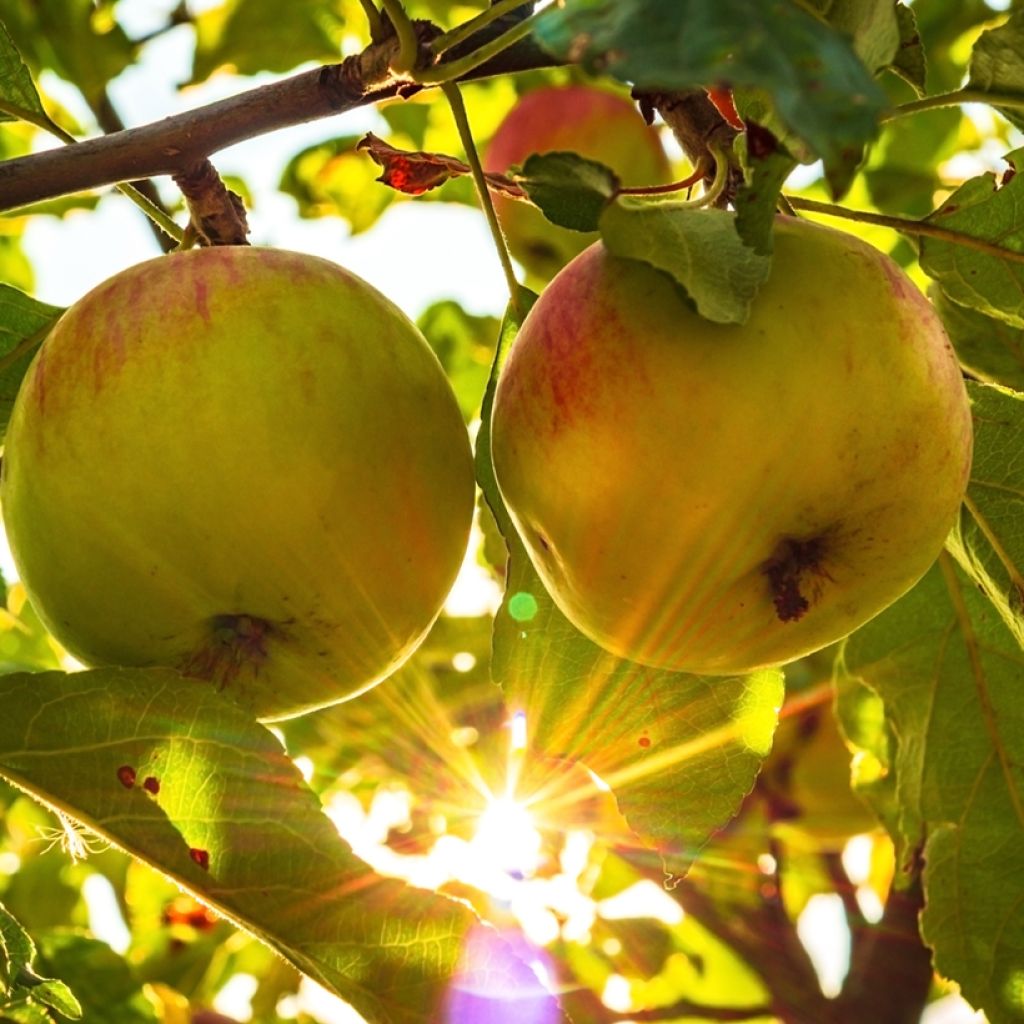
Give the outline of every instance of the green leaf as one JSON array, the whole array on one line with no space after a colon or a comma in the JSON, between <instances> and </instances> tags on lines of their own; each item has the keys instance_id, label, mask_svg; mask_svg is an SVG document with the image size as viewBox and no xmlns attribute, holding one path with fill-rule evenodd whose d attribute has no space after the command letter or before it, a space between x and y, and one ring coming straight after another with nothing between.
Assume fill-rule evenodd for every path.
<instances>
[{"instance_id":1,"label":"green leaf","mask_svg":"<svg viewBox=\"0 0 1024 1024\"><path fill-rule=\"evenodd\" d=\"M1 903L0 905L0 996L7 992L11 1002L28 999L32 1002L48 1006L70 1019L79 1020L83 1014L81 1004L63 981L40 976L32 966L36 956L36 947L29 935Z\"/></svg>"},{"instance_id":2,"label":"green leaf","mask_svg":"<svg viewBox=\"0 0 1024 1024\"><path fill-rule=\"evenodd\" d=\"M71 990L63 981L54 979L38 979L28 990L33 1001L51 1008L63 1016L73 1020L81 1019L83 1015L82 1006ZM135 1024L135 1021L156 1021L155 1015L151 1011L149 1016L133 1019L122 1016L106 1018L113 1024ZM107 953L116 956L105 943L99 943ZM90 1024L101 1024L98 1018L90 1016ZM141 985L139 993L141 998Z\"/></svg>"},{"instance_id":3,"label":"green leaf","mask_svg":"<svg viewBox=\"0 0 1024 1024\"><path fill-rule=\"evenodd\" d=\"M1019 96L1024 102L1024 60L1020 57L1024 49L1024 11L1012 12L1004 24L981 33L972 51L966 89ZM1024 127L1024 113L1018 108L1000 107L1000 112L1018 127Z\"/></svg>"},{"instance_id":4,"label":"green leaf","mask_svg":"<svg viewBox=\"0 0 1024 1024\"><path fill-rule=\"evenodd\" d=\"M618 177L611 169L599 163L568 152L552 152L528 157L519 173L514 174L514 180L524 188L530 198L541 210L547 219L560 226L582 232L596 231L603 211L614 197L620 185Z\"/></svg>"},{"instance_id":5,"label":"green leaf","mask_svg":"<svg viewBox=\"0 0 1024 1024\"><path fill-rule=\"evenodd\" d=\"M60 308L40 302L11 286L0 283L0 437L5 432L12 408L23 377L38 346L62 312Z\"/></svg>"},{"instance_id":6,"label":"green leaf","mask_svg":"<svg viewBox=\"0 0 1024 1024\"><path fill-rule=\"evenodd\" d=\"M37 934L40 963L50 972L64 979L70 984L78 998L73 1001L80 1008L76 1016L83 1017L87 1024L156 1024L159 1019L155 1008L144 993L141 980L127 961L103 942L84 934L69 930L56 930ZM61 1002L62 996L50 983L32 991L33 998L51 1007L64 1016L72 1016Z\"/></svg>"},{"instance_id":7,"label":"green leaf","mask_svg":"<svg viewBox=\"0 0 1024 1024\"><path fill-rule=\"evenodd\" d=\"M851 40L855 51L869 70L875 73L890 65L896 56L900 45L900 25L895 0L829 0L827 11L827 22Z\"/></svg>"},{"instance_id":8,"label":"green leaf","mask_svg":"<svg viewBox=\"0 0 1024 1024\"><path fill-rule=\"evenodd\" d=\"M32 964L35 954L34 946L30 937L18 921L4 906L0 903L0 958L0 975L5 981L7 986L15 983L20 973Z\"/></svg>"},{"instance_id":9,"label":"green leaf","mask_svg":"<svg viewBox=\"0 0 1024 1024\"><path fill-rule=\"evenodd\" d=\"M609 251L620 257L640 260L672 276L686 292L701 315L719 323L742 323L747 319L751 303L770 270L770 258L746 246L738 235L735 218L725 211L710 209L684 209L669 203L640 202L621 197L605 210L600 223L603 240Z\"/></svg>"},{"instance_id":10,"label":"green leaf","mask_svg":"<svg viewBox=\"0 0 1024 1024\"><path fill-rule=\"evenodd\" d=\"M49 120L28 69L4 23L0 20L0 122L16 118L32 121L36 123L45 122Z\"/></svg>"},{"instance_id":11,"label":"green leaf","mask_svg":"<svg viewBox=\"0 0 1024 1024\"><path fill-rule=\"evenodd\" d=\"M106 669L70 674L13 675L0 680L0 775L153 866L272 947L297 968L346 999L373 1024L424 1024L433 1021L459 957L462 938L476 921L467 906L374 874L349 851L271 732L261 727L210 687L163 670ZM537 984L530 969L512 960L495 982ZM160 788L152 795L124 769L134 770L136 780L152 776Z\"/></svg>"},{"instance_id":12,"label":"green leaf","mask_svg":"<svg viewBox=\"0 0 1024 1024\"><path fill-rule=\"evenodd\" d=\"M338 61L340 57L344 21L333 5L314 0L291 0L285 13L277 0L227 0L218 6L205 11L197 18L197 39L191 81L200 82L217 70L227 68L243 75L251 75L262 71L285 72L306 61Z\"/></svg>"},{"instance_id":13,"label":"green leaf","mask_svg":"<svg viewBox=\"0 0 1024 1024\"><path fill-rule=\"evenodd\" d=\"M1024 468L1019 455L1024 448L1024 395L1000 387L978 384L970 387L975 434L975 451L970 483L960 518L949 542L949 548L962 567L991 601L1018 644L1024 647Z\"/></svg>"},{"instance_id":14,"label":"green leaf","mask_svg":"<svg viewBox=\"0 0 1024 1024\"><path fill-rule=\"evenodd\" d=\"M992 172L967 180L925 222L953 231L986 244L984 248L933 237L921 237L920 260L923 271L936 280L949 298L958 303L1018 327L1024 327L1024 222L1019 213L1024 193L1024 175L1005 175L1000 182ZM1024 149L1007 154L1006 160L1013 166L1024 156Z\"/></svg>"},{"instance_id":15,"label":"green leaf","mask_svg":"<svg viewBox=\"0 0 1024 1024\"><path fill-rule=\"evenodd\" d=\"M936 970L959 984L967 1001L985 1011L991 1024L1021 1021L1021 950L1024 946L1024 845L1020 840L1024 822L1024 705L1020 700L1022 651L991 606L946 554L929 574L908 595L855 634L846 643L840 667L845 674L870 686L883 699L895 741L893 763L901 806L900 835L911 849L924 842L925 908L922 919L923 938L933 948Z\"/></svg>"},{"instance_id":16,"label":"green leaf","mask_svg":"<svg viewBox=\"0 0 1024 1024\"><path fill-rule=\"evenodd\" d=\"M417 320L417 325L424 334L440 361L455 393L464 417L468 422L478 413L487 381L499 325L495 317L470 315L455 300L443 300L428 307Z\"/></svg>"},{"instance_id":17,"label":"green leaf","mask_svg":"<svg viewBox=\"0 0 1024 1024\"><path fill-rule=\"evenodd\" d=\"M973 374L987 383L1003 385L1024 392L1024 329L1012 326L1007 323L951 301L938 287L931 289L931 299L956 350L959 360Z\"/></svg>"},{"instance_id":18,"label":"green leaf","mask_svg":"<svg viewBox=\"0 0 1024 1024\"><path fill-rule=\"evenodd\" d=\"M49 1024L53 1024L53 1019L45 1007L29 1001L23 1001L0 1009L0 1024Z\"/></svg>"},{"instance_id":19,"label":"green leaf","mask_svg":"<svg viewBox=\"0 0 1024 1024\"><path fill-rule=\"evenodd\" d=\"M496 380L492 378L485 400L477 449L477 477L507 543L510 554L505 599L495 621L492 674L503 690L511 714L524 716L532 756L550 764L550 774L540 785L557 791L557 776L573 779L572 767L581 764L609 785L629 826L645 843L658 850L669 872L684 873L713 832L731 818L750 789L771 746L784 680L780 670L767 670L744 677L707 679L652 669L613 657L582 636L557 609L533 569L500 496L490 457L489 422ZM575 780L570 787L571 798L561 806L560 820L567 821L588 800L584 785ZM495 366L500 366L517 330L519 318L509 315L504 324ZM589 800L597 799L598 789L592 787Z\"/></svg>"},{"instance_id":20,"label":"green leaf","mask_svg":"<svg viewBox=\"0 0 1024 1024\"><path fill-rule=\"evenodd\" d=\"M891 65L892 70L911 86L920 97L926 94L927 63L924 45L918 27L917 16L913 8L907 6L902 1L895 6L899 31L899 45Z\"/></svg>"},{"instance_id":21,"label":"green leaf","mask_svg":"<svg viewBox=\"0 0 1024 1024\"><path fill-rule=\"evenodd\" d=\"M535 33L540 43L558 57L579 60L591 70L601 70L642 89L671 91L721 83L759 88L769 93L785 126L806 141L823 162L834 194L841 195L852 177L864 146L877 134L877 120L886 98L854 51L849 39L788 0L762 0L754 5L747 0L568 0L538 22Z\"/></svg>"}]
</instances>

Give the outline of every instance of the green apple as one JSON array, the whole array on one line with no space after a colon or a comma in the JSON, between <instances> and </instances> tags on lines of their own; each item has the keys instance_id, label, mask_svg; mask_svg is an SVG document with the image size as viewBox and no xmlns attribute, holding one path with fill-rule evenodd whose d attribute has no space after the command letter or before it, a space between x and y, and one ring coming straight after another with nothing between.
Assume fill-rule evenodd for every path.
<instances>
[{"instance_id":1,"label":"green apple","mask_svg":"<svg viewBox=\"0 0 1024 1024\"><path fill-rule=\"evenodd\" d=\"M958 362L929 302L889 257L845 233L786 217L777 223L773 269L744 325L723 325L700 318L671 279L645 263L613 257L599 242L571 262L550 284L523 324L500 378L493 409L492 450L497 481L534 564L563 613L587 636L616 655L655 666L701 674L731 674L788 662L850 633L906 592L934 562L956 518L967 481L973 444L970 410Z\"/></svg>"},{"instance_id":2,"label":"green apple","mask_svg":"<svg viewBox=\"0 0 1024 1024\"><path fill-rule=\"evenodd\" d=\"M248 246L192 250L136 265L99 286L66 311L38 353L18 395L7 435L0 500L14 559L30 597L48 628L73 654L89 665L169 666L211 681L264 720L287 717L354 696L388 675L411 653L435 619L464 557L475 489L467 432L443 370L415 326L378 291L337 265L308 255Z\"/></svg>"},{"instance_id":3,"label":"green apple","mask_svg":"<svg viewBox=\"0 0 1024 1024\"><path fill-rule=\"evenodd\" d=\"M532 154L567 150L612 168L627 186L661 184L670 180L670 166L656 132L645 124L634 104L620 95L587 85L541 88L523 95L499 126L489 144L484 157L485 170L504 174L512 165L521 165ZM598 237L595 233L582 233L554 225L533 205L495 194L494 203L512 255L535 281L545 282Z\"/></svg>"}]
</instances>

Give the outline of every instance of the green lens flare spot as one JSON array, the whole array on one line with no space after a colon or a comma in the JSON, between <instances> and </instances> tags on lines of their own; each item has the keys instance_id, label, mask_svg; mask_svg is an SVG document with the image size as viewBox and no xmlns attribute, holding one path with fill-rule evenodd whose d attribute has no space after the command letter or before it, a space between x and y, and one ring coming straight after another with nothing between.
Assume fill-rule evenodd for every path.
<instances>
[{"instance_id":1,"label":"green lens flare spot","mask_svg":"<svg viewBox=\"0 0 1024 1024\"><path fill-rule=\"evenodd\" d=\"M517 592L509 598L507 605L508 614L517 622L529 622L536 616L539 609L538 603L534 596L527 592Z\"/></svg>"}]
</instances>

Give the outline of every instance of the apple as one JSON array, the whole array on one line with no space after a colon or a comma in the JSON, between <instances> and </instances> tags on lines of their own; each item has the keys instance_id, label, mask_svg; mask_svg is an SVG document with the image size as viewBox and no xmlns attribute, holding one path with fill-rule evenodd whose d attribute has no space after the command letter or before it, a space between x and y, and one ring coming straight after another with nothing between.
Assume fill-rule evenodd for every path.
<instances>
[{"instance_id":1,"label":"apple","mask_svg":"<svg viewBox=\"0 0 1024 1024\"><path fill-rule=\"evenodd\" d=\"M68 310L41 347L20 389L7 434L0 497L13 556L30 598L53 635L87 665L169 666L210 681L263 720L281 719L357 695L391 673L413 651L435 619L462 562L472 514L474 486L469 438L445 373L415 325L370 285L333 263L313 256L264 248L220 247L183 252L133 266L97 287Z\"/></svg>"},{"instance_id":2,"label":"apple","mask_svg":"<svg viewBox=\"0 0 1024 1024\"><path fill-rule=\"evenodd\" d=\"M522 96L497 129L484 155L485 170L504 174L512 165L522 165L531 154L558 151L571 151L612 168L627 186L661 184L670 180L670 166L656 132L647 126L633 104L620 95L590 86L574 85L539 88ZM597 238L596 233L581 233L552 224L534 205L499 195L493 195L495 205L511 254L534 280L546 282L569 261Z\"/></svg>"},{"instance_id":3,"label":"apple","mask_svg":"<svg viewBox=\"0 0 1024 1024\"><path fill-rule=\"evenodd\" d=\"M772 831L777 837L803 847L841 851L851 836L879 829L879 821L851 786L851 753L840 731L835 715L827 708L817 708L808 713L782 719L776 732L772 751L761 772L755 791L768 801L771 807Z\"/></svg>"},{"instance_id":4,"label":"apple","mask_svg":"<svg viewBox=\"0 0 1024 1024\"><path fill-rule=\"evenodd\" d=\"M700 318L671 278L645 263L614 257L598 242L570 263L550 284L523 324L499 380L492 414L492 455L500 490L540 577L567 618L594 642L620 657L668 669L708 675L741 673L790 661L848 635L907 591L935 561L959 511L972 457L971 415L960 368L938 318L923 295L889 257L843 232L783 217L776 224L774 266L744 325L723 325Z\"/></svg>"}]
</instances>

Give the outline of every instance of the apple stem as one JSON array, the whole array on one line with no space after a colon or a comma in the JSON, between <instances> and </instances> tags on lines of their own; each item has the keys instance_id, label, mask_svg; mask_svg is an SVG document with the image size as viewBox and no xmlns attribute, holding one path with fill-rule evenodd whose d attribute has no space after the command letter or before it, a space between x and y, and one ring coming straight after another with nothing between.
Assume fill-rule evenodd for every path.
<instances>
[{"instance_id":1,"label":"apple stem","mask_svg":"<svg viewBox=\"0 0 1024 1024\"><path fill-rule=\"evenodd\" d=\"M529 0L496 0L489 9L437 37L431 44L431 48L434 54L439 55L463 42L492 22L506 14L524 6Z\"/></svg>"},{"instance_id":2,"label":"apple stem","mask_svg":"<svg viewBox=\"0 0 1024 1024\"><path fill-rule=\"evenodd\" d=\"M438 85L453 81L465 75L479 67L530 34L538 21L548 9L546 8L521 21L502 34L482 45L465 56L424 71L414 72L413 77L414 81L423 85Z\"/></svg>"},{"instance_id":3,"label":"apple stem","mask_svg":"<svg viewBox=\"0 0 1024 1024\"><path fill-rule=\"evenodd\" d=\"M443 82L441 88L449 103L471 171L480 203L488 223L509 289L512 307L518 312L518 298L520 290L504 236L493 205L486 178L472 134L464 102L457 84L453 82Z\"/></svg>"},{"instance_id":4,"label":"apple stem","mask_svg":"<svg viewBox=\"0 0 1024 1024\"><path fill-rule=\"evenodd\" d=\"M710 162L705 160L698 160L693 173L683 179L668 184L630 187L623 187L618 190L618 195L659 195L688 189L697 184L711 171Z\"/></svg>"},{"instance_id":5,"label":"apple stem","mask_svg":"<svg viewBox=\"0 0 1024 1024\"><path fill-rule=\"evenodd\" d=\"M360 0L361 5L368 22L371 43L378 43L383 39L385 34L384 23L380 12L372 0Z\"/></svg>"},{"instance_id":6,"label":"apple stem","mask_svg":"<svg viewBox=\"0 0 1024 1024\"><path fill-rule=\"evenodd\" d=\"M419 58L419 43L414 26L400 0L382 0L384 11L394 29L399 42L399 52L391 62L391 69L398 74L412 73Z\"/></svg>"}]
</instances>

